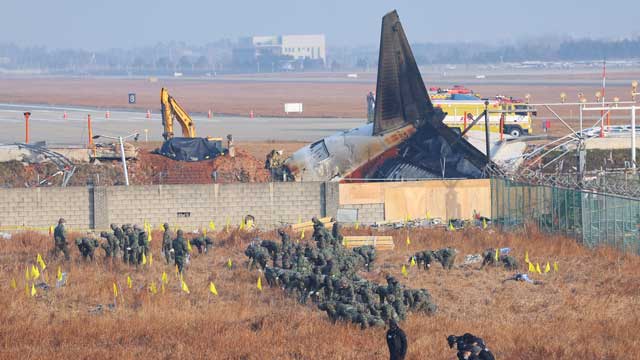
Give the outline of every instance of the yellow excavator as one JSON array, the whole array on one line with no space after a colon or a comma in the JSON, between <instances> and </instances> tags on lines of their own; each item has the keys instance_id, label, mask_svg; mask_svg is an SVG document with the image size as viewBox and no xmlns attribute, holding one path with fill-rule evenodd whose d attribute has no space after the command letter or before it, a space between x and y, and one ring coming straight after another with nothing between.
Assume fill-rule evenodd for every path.
<instances>
[{"instance_id":1,"label":"yellow excavator","mask_svg":"<svg viewBox=\"0 0 640 360\"><path fill-rule=\"evenodd\" d=\"M164 128L163 136L166 141L174 137L174 119L181 125L183 137L190 138L195 138L196 134L194 122L188 114L178 103L172 96L170 96L167 89L163 87L161 90L161 99L162 121Z\"/></svg>"}]
</instances>

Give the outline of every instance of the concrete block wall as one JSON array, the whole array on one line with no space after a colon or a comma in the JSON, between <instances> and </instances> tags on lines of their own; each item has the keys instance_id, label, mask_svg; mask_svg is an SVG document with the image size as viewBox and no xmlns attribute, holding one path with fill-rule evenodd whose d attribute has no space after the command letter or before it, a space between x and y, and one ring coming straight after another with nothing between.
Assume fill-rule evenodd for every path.
<instances>
[{"instance_id":1,"label":"concrete block wall","mask_svg":"<svg viewBox=\"0 0 640 360\"><path fill-rule=\"evenodd\" d=\"M372 204L346 204L340 205L340 209L357 209L358 213L357 215L359 223L370 225L385 220L384 207L384 203L376 203Z\"/></svg>"},{"instance_id":2,"label":"concrete block wall","mask_svg":"<svg viewBox=\"0 0 640 360\"><path fill-rule=\"evenodd\" d=\"M93 189L82 187L71 187L69 188L42 188L20 189L0 189L0 227L23 226L47 228L51 225L55 225L60 217L65 218L68 228L88 229L92 224L91 220L90 193Z\"/></svg>"}]
</instances>

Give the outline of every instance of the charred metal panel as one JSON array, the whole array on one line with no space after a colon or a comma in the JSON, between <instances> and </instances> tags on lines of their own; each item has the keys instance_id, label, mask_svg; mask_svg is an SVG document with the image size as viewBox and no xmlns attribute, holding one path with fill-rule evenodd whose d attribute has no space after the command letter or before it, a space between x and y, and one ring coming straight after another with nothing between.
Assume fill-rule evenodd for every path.
<instances>
[{"instance_id":1,"label":"charred metal panel","mask_svg":"<svg viewBox=\"0 0 640 360\"><path fill-rule=\"evenodd\" d=\"M393 11L383 17L381 33L377 83L376 90L376 101L374 123L374 136L402 127L410 123L418 127L423 121L429 121L433 112L433 106L429 97L397 13Z\"/></svg>"}]
</instances>

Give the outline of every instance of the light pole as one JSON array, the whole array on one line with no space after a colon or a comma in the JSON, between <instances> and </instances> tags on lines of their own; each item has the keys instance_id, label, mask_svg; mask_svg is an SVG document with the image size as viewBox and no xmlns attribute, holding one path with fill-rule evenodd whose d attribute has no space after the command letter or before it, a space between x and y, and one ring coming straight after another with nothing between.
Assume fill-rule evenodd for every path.
<instances>
[{"instance_id":1,"label":"light pole","mask_svg":"<svg viewBox=\"0 0 640 360\"><path fill-rule=\"evenodd\" d=\"M125 178L125 182L126 186L129 186L128 170L127 169L126 158L124 148L124 140L131 137L134 137L136 141L137 141L139 134L137 133L133 133L135 134L131 134L124 137L121 136L115 137L104 135L96 135L91 138L96 139L102 137L119 141L121 153L121 161L122 161Z\"/></svg>"}]
</instances>

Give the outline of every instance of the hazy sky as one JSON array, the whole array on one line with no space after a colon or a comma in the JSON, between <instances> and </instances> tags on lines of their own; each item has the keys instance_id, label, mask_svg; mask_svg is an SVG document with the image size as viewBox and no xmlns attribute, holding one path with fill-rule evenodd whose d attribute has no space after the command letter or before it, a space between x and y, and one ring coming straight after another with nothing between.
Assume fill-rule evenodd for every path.
<instances>
[{"instance_id":1,"label":"hazy sky","mask_svg":"<svg viewBox=\"0 0 640 360\"><path fill-rule=\"evenodd\" d=\"M104 49L114 47L126 48L154 44L160 41L178 40L197 45L218 39L256 34L283 34L326 33L328 45L365 44L377 44L381 18L388 10L397 9L410 42L480 41L492 41L553 34L580 37L622 37L640 34L640 0L597 1L593 0L509 0L412 0L381 1L377 0L252 0L173 0L3 0L0 15L0 42L12 42L22 45L42 45L52 48L71 48Z\"/></svg>"}]
</instances>

